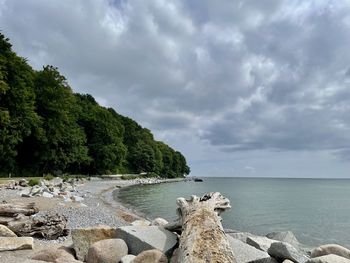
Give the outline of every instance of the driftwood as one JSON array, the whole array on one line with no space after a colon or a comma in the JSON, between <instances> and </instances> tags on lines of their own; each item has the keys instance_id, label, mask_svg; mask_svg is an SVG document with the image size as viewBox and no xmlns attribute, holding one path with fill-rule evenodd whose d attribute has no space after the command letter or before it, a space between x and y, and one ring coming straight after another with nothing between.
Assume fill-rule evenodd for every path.
<instances>
[{"instance_id":1,"label":"driftwood","mask_svg":"<svg viewBox=\"0 0 350 263\"><path fill-rule=\"evenodd\" d=\"M22 205L4 204L0 204L0 216L15 216L19 214L28 215L32 215L38 213L39 209L37 207L36 208L34 203L31 203L27 205Z\"/></svg>"},{"instance_id":2,"label":"driftwood","mask_svg":"<svg viewBox=\"0 0 350 263\"><path fill-rule=\"evenodd\" d=\"M54 215L46 215L24 216L19 216L13 221L7 222L7 227L19 236L32 236L44 238L49 239L56 239L61 236L65 236L68 235L68 229L66 229L67 221L66 217L61 215L56 214Z\"/></svg>"},{"instance_id":3,"label":"driftwood","mask_svg":"<svg viewBox=\"0 0 350 263\"><path fill-rule=\"evenodd\" d=\"M232 263L236 263L233 252L222 226L220 214L231 207L228 199L216 192L207 194L200 198L192 195L190 200L186 200L185 198L177 198L177 204L178 206L177 213L180 219L176 222L165 226L168 230L177 231L181 229L181 234L179 242L179 247L178 262L185 263L205 263L209 262Z\"/></svg>"}]
</instances>

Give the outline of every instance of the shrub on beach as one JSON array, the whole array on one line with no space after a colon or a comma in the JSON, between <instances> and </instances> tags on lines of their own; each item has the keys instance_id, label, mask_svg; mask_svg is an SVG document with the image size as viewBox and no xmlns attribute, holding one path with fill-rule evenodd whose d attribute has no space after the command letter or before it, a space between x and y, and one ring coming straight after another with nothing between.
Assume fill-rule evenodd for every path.
<instances>
[{"instance_id":1,"label":"shrub on beach","mask_svg":"<svg viewBox=\"0 0 350 263\"><path fill-rule=\"evenodd\" d=\"M39 185L40 181L40 180L36 178L33 178L29 180L28 185L30 186Z\"/></svg>"}]
</instances>

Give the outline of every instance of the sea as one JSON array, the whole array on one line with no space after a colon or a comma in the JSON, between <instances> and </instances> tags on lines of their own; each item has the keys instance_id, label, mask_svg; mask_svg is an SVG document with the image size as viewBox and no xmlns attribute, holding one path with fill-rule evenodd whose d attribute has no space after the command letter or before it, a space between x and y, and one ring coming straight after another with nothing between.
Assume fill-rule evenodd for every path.
<instances>
[{"instance_id":1,"label":"sea","mask_svg":"<svg viewBox=\"0 0 350 263\"><path fill-rule=\"evenodd\" d=\"M330 243L336 243L350 248L350 180L344 179L293 179L259 178L240 178L224 177L220 178L203 178L203 182L195 182L191 181L153 185L142 185L123 188L114 194L116 198L130 208L149 218L162 217L170 221L176 220L176 197L189 197L194 194L200 196L208 192L219 192L230 199L232 208L222 214L224 227L244 232L249 232L261 235L277 231L292 231L301 243L309 247Z\"/></svg>"}]
</instances>

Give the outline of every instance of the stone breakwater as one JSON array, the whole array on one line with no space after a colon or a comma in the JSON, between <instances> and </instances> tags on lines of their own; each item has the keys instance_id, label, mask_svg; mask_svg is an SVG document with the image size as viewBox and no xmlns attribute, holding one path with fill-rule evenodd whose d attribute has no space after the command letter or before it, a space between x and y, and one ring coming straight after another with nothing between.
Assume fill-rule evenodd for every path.
<instances>
[{"instance_id":1,"label":"stone breakwater","mask_svg":"<svg viewBox=\"0 0 350 263\"><path fill-rule=\"evenodd\" d=\"M39 249L35 247L36 240L30 237L19 237L4 226L0 226L0 252L0 262L44 262L69 263L88 262L93 263L106 262L147 262L180 262L178 258L179 234L165 229L168 222L160 217L150 221L142 219L135 220L130 223L122 223L118 217L116 221L110 221L106 224L101 225L80 224L79 221L89 220L79 216L72 219L68 218L68 224L71 219L77 221L70 227L71 233L68 239L59 246L46 245ZM292 232L275 232L260 236L250 233L233 230L225 229L225 235L228 240L237 263L293 263L350 263L350 250L339 245L329 244L310 249L301 244ZM69 207L72 211L90 208L93 217L93 211L100 212L98 209L102 206L101 199L96 198L97 195L116 188L109 182L98 181L96 182L88 182L83 186L79 185L74 187L73 196L78 192L83 197L87 207ZM82 204L82 202L65 202L59 197L45 197L41 194L40 199L62 201L65 205ZM130 181L119 181L115 183L120 187L136 184L136 180ZM3 257L8 250L14 251L10 257ZM143 180L139 183L154 183L153 179L149 180ZM17 196L24 190L21 186L17 191ZM32 198L20 197L25 201ZM16 254L21 251L26 253ZM61 209L65 206L57 206ZM34 195L33 199L39 197ZM213 262L209 260L203 262Z\"/></svg>"}]
</instances>

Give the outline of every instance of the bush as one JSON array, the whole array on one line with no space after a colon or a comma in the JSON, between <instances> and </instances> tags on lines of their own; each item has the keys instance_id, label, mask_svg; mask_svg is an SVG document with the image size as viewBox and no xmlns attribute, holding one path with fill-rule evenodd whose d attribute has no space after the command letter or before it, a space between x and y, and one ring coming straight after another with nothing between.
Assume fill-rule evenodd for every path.
<instances>
[{"instance_id":1,"label":"bush","mask_svg":"<svg viewBox=\"0 0 350 263\"><path fill-rule=\"evenodd\" d=\"M33 178L29 180L28 185L30 186L39 185L40 181L40 180L36 178Z\"/></svg>"},{"instance_id":2,"label":"bush","mask_svg":"<svg viewBox=\"0 0 350 263\"><path fill-rule=\"evenodd\" d=\"M50 174L47 175L46 176L45 174L44 179L49 181L55 178L54 177L54 176Z\"/></svg>"}]
</instances>

